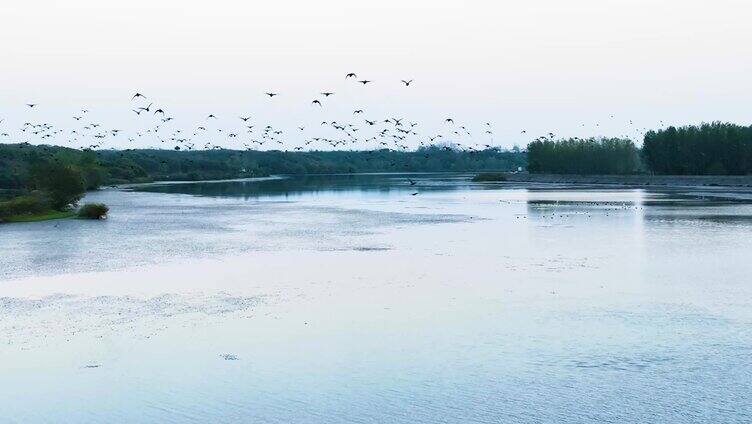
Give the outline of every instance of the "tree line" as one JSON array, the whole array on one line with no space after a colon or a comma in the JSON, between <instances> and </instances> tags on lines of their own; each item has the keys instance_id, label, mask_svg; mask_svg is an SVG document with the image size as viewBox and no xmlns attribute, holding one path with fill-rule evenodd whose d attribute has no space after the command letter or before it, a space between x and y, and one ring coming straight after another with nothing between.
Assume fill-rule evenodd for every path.
<instances>
[{"instance_id":1,"label":"tree line","mask_svg":"<svg viewBox=\"0 0 752 424\"><path fill-rule=\"evenodd\" d=\"M86 189L92 189L102 185L165 180L187 180L224 179L263 176L275 174L313 174L391 172L446 172L510 171L526 166L525 153L518 151L500 151L495 149L462 151L445 147L433 146L411 151L378 150L370 151L321 151L299 152L277 151L246 151L222 149L203 151L180 151L152 149L83 151L59 146L38 146L26 144L0 144L0 189L26 190L33 182L31 172L34 164L61 164L74 168L81 173Z\"/></svg>"},{"instance_id":2,"label":"tree line","mask_svg":"<svg viewBox=\"0 0 752 424\"><path fill-rule=\"evenodd\" d=\"M527 147L528 171L536 173L585 174L623 174L646 173L665 175L752 175L752 126L744 126L728 123L715 122L703 124L669 128L647 132L639 149L630 139L600 138L555 140L544 137L531 142Z\"/></svg>"},{"instance_id":3,"label":"tree line","mask_svg":"<svg viewBox=\"0 0 752 424\"><path fill-rule=\"evenodd\" d=\"M714 122L695 126L672 127L659 131L650 131L645 135L642 153L645 163L649 170L656 174L679 175L743 175L752 174L752 126L747 127L729 123Z\"/></svg>"},{"instance_id":4,"label":"tree line","mask_svg":"<svg viewBox=\"0 0 752 424\"><path fill-rule=\"evenodd\" d=\"M642 173L692 175L752 175L752 127L715 122L697 126L670 127L646 133L642 148L638 148L631 140L616 138L575 138L560 140L543 137L529 143L526 151L460 150L436 146L425 147L414 151L375 150L371 151L314 151L308 152L219 150L199 151L180 151L149 149L110 150L92 151L55 146L20 144L0 144L0 198L35 189L41 177L34 177L34 170L61 166L80 176L85 189L94 189L101 185L162 180L194 180L236 178L288 174L364 173L377 172L461 172L510 171L523 168L535 173L600 174L625 174Z\"/></svg>"}]
</instances>

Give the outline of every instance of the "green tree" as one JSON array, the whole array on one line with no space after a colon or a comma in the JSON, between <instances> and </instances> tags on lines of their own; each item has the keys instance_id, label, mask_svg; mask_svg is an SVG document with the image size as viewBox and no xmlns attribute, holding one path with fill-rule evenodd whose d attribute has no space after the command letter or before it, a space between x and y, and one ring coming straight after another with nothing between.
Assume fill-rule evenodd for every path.
<instances>
[{"instance_id":1,"label":"green tree","mask_svg":"<svg viewBox=\"0 0 752 424\"><path fill-rule=\"evenodd\" d=\"M630 174L638 172L640 167L638 150L631 140L614 138L586 139L577 138L562 140L553 140L546 137L542 137L528 144L528 171L535 173L585 174Z\"/></svg>"},{"instance_id":2,"label":"green tree","mask_svg":"<svg viewBox=\"0 0 752 424\"><path fill-rule=\"evenodd\" d=\"M106 177L106 173L100 165L94 152L86 151L82 155L79 161L78 166L81 172L85 182L86 190L94 190L100 187L104 182Z\"/></svg>"},{"instance_id":3,"label":"green tree","mask_svg":"<svg viewBox=\"0 0 752 424\"><path fill-rule=\"evenodd\" d=\"M84 179L80 171L75 167L71 165L64 165L54 162L38 161L31 166L31 181L34 189L41 190L47 194L54 209L61 210L72 204L76 204L83 196L86 188Z\"/></svg>"},{"instance_id":4,"label":"green tree","mask_svg":"<svg viewBox=\"0 0 752 424\"><path fill-rule=\"evenodd\" d=\"M739 175L752 174L752 126L748 127L728 123L715 122L698 126L670 127L663 130L649 132L645 135L642 152L645 161L649 169L656 174L690 175Z\"/></svg>"}]
</instances>

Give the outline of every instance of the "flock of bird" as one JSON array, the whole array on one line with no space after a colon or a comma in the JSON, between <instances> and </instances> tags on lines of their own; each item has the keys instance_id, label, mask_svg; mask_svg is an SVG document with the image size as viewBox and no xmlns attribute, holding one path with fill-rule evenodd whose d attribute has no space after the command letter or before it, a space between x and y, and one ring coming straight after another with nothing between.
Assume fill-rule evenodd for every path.
<instances>
[{"instance_id":1,"label":"flock of bird","mask_svg":"<svg viewBox=\"0 0 752 424\"><path fill-rule=\"evenodd\" d=\"M168 113L169 107L155 104L149 96L137 91L129 100L130 111L143 121L142 129L128 134L117 128L106 128L89 118L89 109L79 109L72 117L76 127L67 130L47 122L34 122L31 118L20 127L21 141L27 143L64 144L83 149L104 149L108 140L119 138L126 140L134 147L144 147L145 142L159 147L177 150L220 149L227 148L251 150L269 149L293 151L348 148L387 149L403 151L423 146L440 145L447 150L459 150L471 152L500 149L493 142L494 131L490 122L482 123L480 131L471 131L468 124L456 122L454 117L444 117L439 126L443 131L430 134L421 134L419 123L402 117L372 117L362 108L352 108L352 114L345 119L323 120L314 129L301 124L291 131L266 123L255 122L253 116L245 114L236 117L220 119L216 113L207 113L204 121L188 126L175 124L180 120ZM311 107L324 108L327 102L336 92L322 90L310 103ZM372 84L372 80L359 78L355 72L345 73L345 79L364 86ZM0 116L0 142L12 135L2 129L3 120ZM272 103L280 93L269 91L262 94ZM400 83L404 89L410 89L414 79L403 79ZM26 108L33 110L38 108L37 103L27 103ZM542 138L554 138L555 134L549 133ZM519 133L523 137L528 132L522 128Z\"/></svg>"}]
</instances>

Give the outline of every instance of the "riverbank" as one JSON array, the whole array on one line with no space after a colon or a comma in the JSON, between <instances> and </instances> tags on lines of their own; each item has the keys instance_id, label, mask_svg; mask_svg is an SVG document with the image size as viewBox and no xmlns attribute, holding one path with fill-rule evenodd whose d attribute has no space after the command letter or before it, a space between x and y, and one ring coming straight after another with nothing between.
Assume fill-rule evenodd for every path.
<instances>
[{"instance_id":1,"label":"riverbank","mask_svg":"<svg viewBox=\"0 0 752 424\"><path fill-rule=\"evenodd\" d=\"M708 175L647 175L643 174L633 175L584 175L562 174L544 174L515 173L507 175L507 182L519 182L565 184L597 184L630 187L643 187L647 186L668 187L747 187L752 188L752 176L728 176L720 175L716 176Z\"/></svg>"},{"instance_id":2,"label":"riverbank","mask_svg":"<svg viewBox=\"0 0 752 424\"><path fill-rule=\"evenodd\" d=\"M69 218L76 217L76 211L53 211L55 210L36 214L28 214L16 215L5 218L0 218L0 223L7 223L35 222Z\"/></svg>"}]
</instances>

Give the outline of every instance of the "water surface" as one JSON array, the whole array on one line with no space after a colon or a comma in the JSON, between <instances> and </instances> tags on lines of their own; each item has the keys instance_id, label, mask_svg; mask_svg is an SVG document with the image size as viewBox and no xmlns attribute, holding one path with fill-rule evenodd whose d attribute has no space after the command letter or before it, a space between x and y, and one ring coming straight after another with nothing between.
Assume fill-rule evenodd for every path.
<instances>
[{"instance_id":1,"label":"water surface","mask_svg":"<svg viewBox=\"0 0 752 424\"><path fill-rule=\"evenodd\" d=\"M736 192L721 196L690 189L664 191L514 184L472 184L466 175L368 175L283 178L274 180L150 185L91 193L87 200L107 202L113 212L106 222L70 220L0 226L0 422L271 422L275 423L596 422L749 422L752 417L752 290L749 283L752 252L752 205Z\"/></svg>"}]
</instances>

